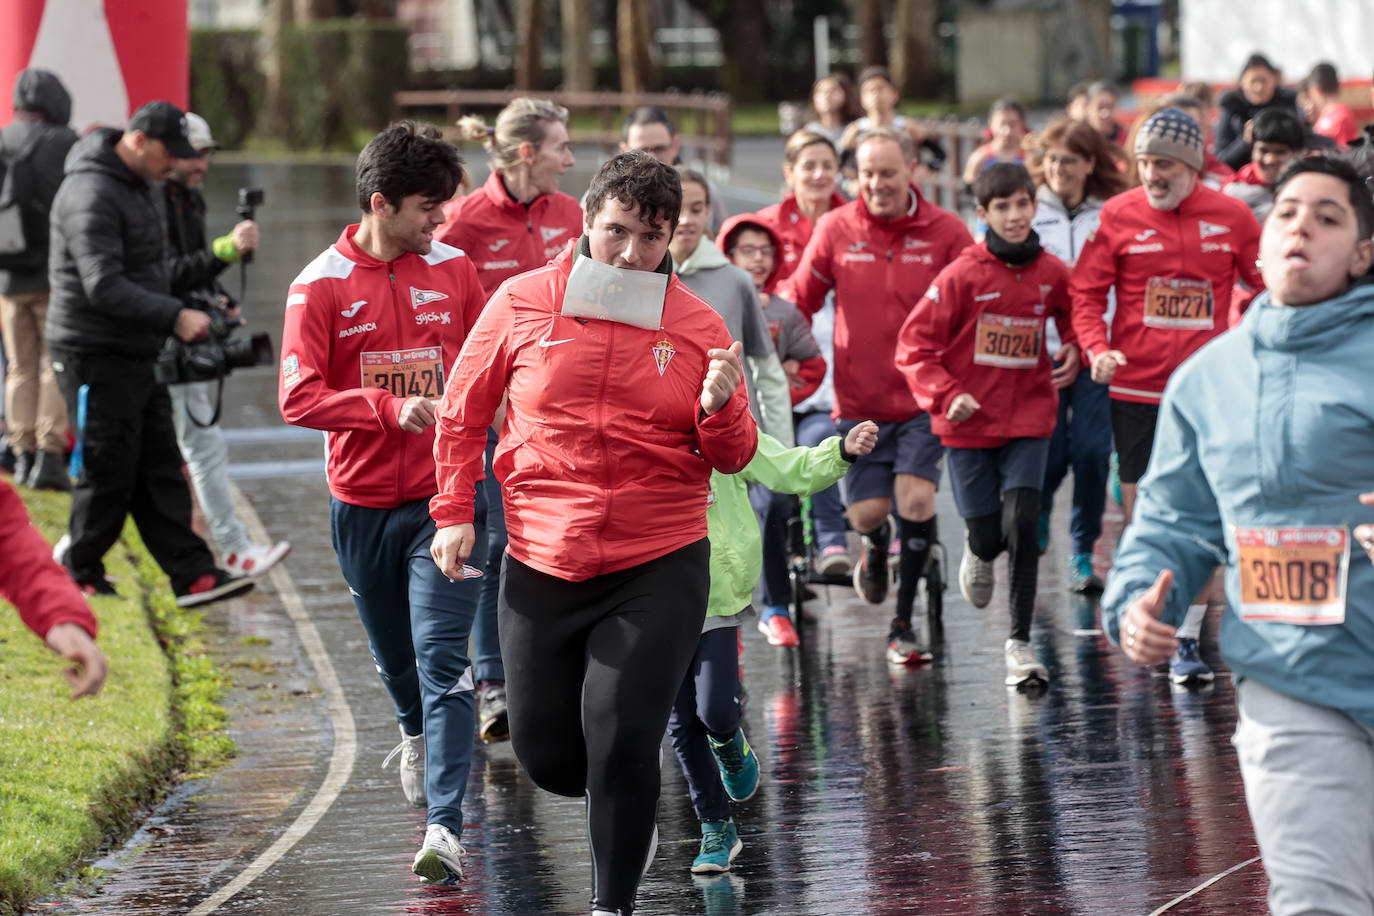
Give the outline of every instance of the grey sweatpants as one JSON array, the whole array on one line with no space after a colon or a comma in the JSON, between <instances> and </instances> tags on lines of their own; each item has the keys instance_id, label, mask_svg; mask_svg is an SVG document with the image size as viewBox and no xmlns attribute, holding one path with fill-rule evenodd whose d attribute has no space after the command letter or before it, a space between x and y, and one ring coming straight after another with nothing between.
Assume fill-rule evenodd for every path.
<instances>
[{"instance_id":1,"label":"grey sweatpants","mask_svg":"<svg viewBox=\"0 0 1374 916\"><path fill-rule=\"evenodd\" d=\"M1245 677L1237 685L1239 720L1233 743L1238 751L1248 806L1270 884L1268 903L1275 916L1374 916L1374 730L1336 710L1296 699Z\"/></svg>"}]
</instances>

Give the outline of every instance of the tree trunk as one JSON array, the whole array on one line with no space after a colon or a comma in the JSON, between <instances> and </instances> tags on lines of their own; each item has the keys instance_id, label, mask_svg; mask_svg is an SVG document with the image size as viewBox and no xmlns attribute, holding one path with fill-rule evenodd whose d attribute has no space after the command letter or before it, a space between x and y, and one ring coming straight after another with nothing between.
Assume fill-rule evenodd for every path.
<instances>
[{"instance_id":1,"label":"tree trunk","mask_svg":"<svg viewBox=\"0 0 1374 916\"><path fill-rule=\"evenodd\" d=\"M517 32L518 42L515 76L516 89L523 91L533 91L539 88L541 68L543 25L543 0L520 0L518 14L519 20Z\"/></svg>"},{"instance_id":2,"label":"tree trunk","mask_svg":"<svg viewBox=\"0 0 1374 916\"><path fill-rule=\"evenodd\" d=\"M885 66L887 62L887 48L883 33L884 20L882 0L859 0L859 24L861 31L861 67L876 66Z\"/></svg>"},{"instance_id":3,"label":"tree trunk","mask_svg":"<svg viewBox=\"0 0 1374 916\"><path fill-rule=\"evenodd\" d=\"M929 97L937 88L937 72L935 64L934 41L937 22L937 5L935 0L896 0L893 19L893 34L890 57L893 77L898 89L907 97Z\"/></svg>"},{"instance_id":4,"label":"tree trunk","mask_svg":"<svg viewBox=\"0 0 1374 916\"><path fill-rule=\"evenodd\" d=\"M293 0L267 0L261 35L263 68L265 77L265 123L260 125L268 136L276 138L285 137L289 118L287 94L284 83L284 69L282 34L294 21Z\"/></svg>"},{"instance_id":5,"label":"tree trunk","mask_svg":"<svg viewBox=\"0 0 1374 916\"><path fill-rule=\"evenodd\" d=\"M294 0L294 21L302 24L336 17L338 13L338 8L336 0Z\"/></svg>"},{"instance_id":6,"label":"tree trunk","mask_svg":"<svg viewBox=\"0 0 1374 916\"><path fill-rule=\"evenodd\" d=\"M569 91L592 91L595 83L591 57L591 0L561 0L563 71L563 88Z\"/></svg>"},{"instance_id":7,"label":"tree trunk","mask_svg":"<svg viewBox=\"0 0 1374 916\"><path fill-rule=\"evenodd\" d=\"M621 91L630 94L651 91L654 80L651 52L652 32L646 3L641 0L617 0L617 38Z\"/></svg>"},{"instance_id":8,"label":"tree trunk","mask_svg":"<svg viewBox=\"0 0 1374 916\"><path fill-rule=\"evenodd\" d=\"M766 99L772 84L773 72L767 51L771 47L772 29L764 0L735 0L729 3L718 0L688 0L690 6L706 18L717 31L724 57L722 89L737 101L761 101Z\"/></svg>"}]
</instances>

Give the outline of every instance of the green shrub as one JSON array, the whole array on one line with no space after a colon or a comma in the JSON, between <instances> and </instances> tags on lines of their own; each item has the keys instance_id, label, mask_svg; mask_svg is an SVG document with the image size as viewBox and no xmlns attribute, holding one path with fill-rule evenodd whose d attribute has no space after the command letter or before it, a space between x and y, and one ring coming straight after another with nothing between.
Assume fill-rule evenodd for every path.
<instances>
[{"instance_id":1,"label":"green shrub","mask_svg":"<svg viewBox=\"0 0 1374 916\"><path fill-rule=\"evenodd\" d=\"M239 148L254 130L265 97L265 79L259 67L259 33L255 30L194 28L190 35L190 77L191 109L206 119L217 142L224 148Z\"/></svg>"}]
</instances>

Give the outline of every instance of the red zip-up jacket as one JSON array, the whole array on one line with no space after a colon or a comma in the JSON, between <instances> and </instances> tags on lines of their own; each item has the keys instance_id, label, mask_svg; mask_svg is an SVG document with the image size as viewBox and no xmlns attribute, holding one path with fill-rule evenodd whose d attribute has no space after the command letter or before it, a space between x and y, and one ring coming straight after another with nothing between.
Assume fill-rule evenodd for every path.
<instances>
[{"instance_id":1,"label":"red zip-up jacket","mask_svg":"<svg viewBox=\"0 0 1374 916\"><path fill-rule=\"evenodd\" d=\"M758 434L742 384L719 412L705 418L699 407L709 348L729 348L731 340L722 318L674 276L669 278L660 329L652 331L616 322L562 317L562 301L575 254L571 248L545 267L508 281L494 294L464 346L440 404L435 452L440 490L429 506L439 528L473 521L474 483L482 478L486 431L504 393L509 399L492 468L502 482L510 555L524 564L564 580L579 581L641 564L704 538L711 469L735 474L753 458Z\"/></svg>"},{"instance_id":2,"label":"red zip-up jacket","mask_svg":"<svg viewBox=\"0 0 1374 916\"><path fill-rule=\"evenodd\" d=\"M94 639L97 634L97 622L86 601L69 575L52 557L52 548L37 529L33 527L21 498L8 482L0 481L0 555L5 559L0 565L0 596L16 607L25 625L42 639L53 627L62 623L74 623L81 627Z\"/></svg>"},{"instance_id":3,"label":"red zip-up jacket","mask_svg":"<svg viewBox=\"0 0 1374 916\"><path fill-rule=\"evenodd\" d=\"M1003 263L981 243L969 247L939 274L902 327L897 344L896 363L921 408L930 413L932 429L949 448L996 448L1015 438L1050 438L1057 422L1059 398L1051 382L1052 359L1045 345L1045 318L1053 316L1059 329L1070 330L1067 266L1046 250L1027 266L1015 267ZM969 419L955 424L944 416L951 402L961 393L971 394L981 406ZM1062 343L1075 343L1071 333Z\"/></svg>"},{"instance_id":4,"label":"red zip-up jacket","mask_svg":"<svg viewBox=\"0 0 1374 916\"><path fill-rule=\"evenodd\" d=\"M768 220L775 228L779 236L781 248L778 259L778 273L773 279L772 283L779 283L789 278L800 264L801 257L814 231L814 223L810 218L800 212L794 195L786 198L779 203L764 208L756 213L758 217ZM830 205L831 211L850 202L837 191L832 194Z\"/></svg>"},{"instance_id":5,"label":"red zip-up jacket","mask_svg":"<svg viewBox=\"0 0 1374 916\"><path fill-rule=\"evenodd\" d=\"M1165 212L1152 207L1142 186L1112 197L1103 206L1099 228L1088 238L1071 275L1070 291L1073 307L1073 327L1090 368L1091 356L1114 348L1124 354L1128 362L1118 368L1108 390L1112 399L1157 405L1171 373L1196 350L1227 329L1233 285L1238 277L1254 290L1264 288L1257 264L1260 227L1245 203L1199 184L1177 209ZM1105 313L1108 292L1114 285L1117 306L1108 341Z\"/></svg>"},{"instance_id":6,"label":"red zip-up jacket","mask_svg":"<svg viewBox=\"0 0 1374 916\"><path fill-rule=\"evenodd\" d=\"M392 508L437 492L432 455L434 428L419 434L402 431L397 423L403 403L413 395L437 399L443 394L444 381L486 300L471 260L458 249L434 242L428 255L408 253L390 262L378 261L353 242L359 224L347 226L336 243L311 262L291 284L286 303L278 397L282 417L289 423L327 432L327 474L330 492L342 502L369 508Z\"/></svg>"},{"instance_id":7,"label":"red zip-up jacket","mask_svg":"<svg viewBox=\"0 0 1374 916\"><path fill-rule=\"evenodd\" d=\"M835 417L900 423L922 412L893 361L898 334L909 313L938 273L973 241L968 230L957 216L924 199L911 187L911 206L906 214L890 221L873 218L861 198L821 216L799 267L782 290L808 316L820 311L831 288L835 291L834 366Z\"/></svg>"},{"instance_id":8,"label":"red zip-up jacket","mask_svg":"<svg viewBox=\"0 0 1374 916\"><path fill-rule=\"evenodd\" d=\"M560 192L540 195L526 206L509 196L498 172L493 171L482 186L469 194L444 204L445 221L435 233L434 239L462 250L472 259L485 294L489 297L504 281L517 274L543 266L580 236L583 225L583 211L575 199Z\"/></svg>"}]
</instances>

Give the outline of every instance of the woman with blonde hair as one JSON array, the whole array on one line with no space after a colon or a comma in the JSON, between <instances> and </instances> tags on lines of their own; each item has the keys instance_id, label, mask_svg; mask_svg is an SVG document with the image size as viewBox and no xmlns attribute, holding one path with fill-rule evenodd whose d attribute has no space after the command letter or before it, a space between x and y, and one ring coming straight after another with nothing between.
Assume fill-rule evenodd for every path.
<instances>
[{"instance_id":1,"label":"woman with blonde hair","mask_svg":"<svg viewBox=\"0 0 1374 916\"><path fill-rule=\"evenodd\" d=\"M782 166L786 195L781 202L758 211L757 215L771 224L779 236L781 247L778 255L778 269L771 285L781 284L792 274L811 235L816 220L831 209L844 204L848 201L837 189L841 162L835 146L824 134L805 127L790 136L786 142Z\"/></svg>"}]
</instances>

